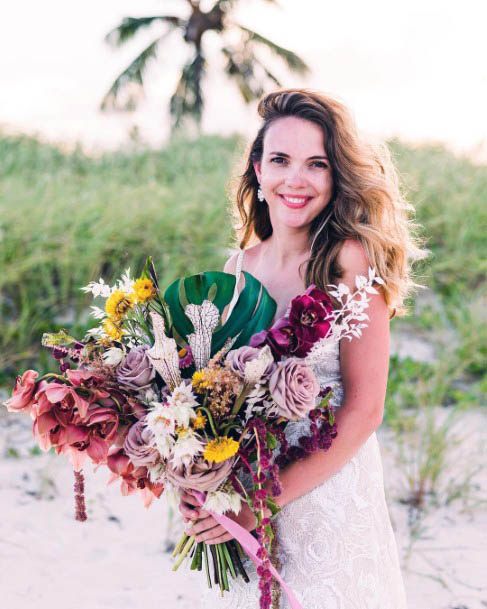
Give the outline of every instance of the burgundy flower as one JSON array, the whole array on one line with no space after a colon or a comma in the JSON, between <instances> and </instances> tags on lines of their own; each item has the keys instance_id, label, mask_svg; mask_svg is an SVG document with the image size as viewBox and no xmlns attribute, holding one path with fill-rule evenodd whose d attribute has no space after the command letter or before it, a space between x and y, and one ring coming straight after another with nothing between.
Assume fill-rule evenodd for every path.
<instances>
[{"instance_id":1,"label":"burgundy flower","mask_svg":"<svg viewBox=\"0 0 487 609\"><path fill-rule=\"evenodd\" d=\"M318 289L312 284L308 288L303 295L298 296L292 300L289 316L289 322L293 330L297 343L292 355L299 357L305 357L315 342L326 336L330 328L330 314L333 309L333 304L329 296L324 292Z\"/></svg>"},{"instance_id":2,"label":"burgundy flower","mask_svg":"<svg viewBox=\"0 0 487 609\"><path fill-rule=\"evenodd\" d=\"M277 320L271 328L260 332L252 336L250 340L250 346L260 348L267 344L270 348L274 356L277 358L291 354L294 350L296 346L296 339L293 327L286 316Z\"/></svg>"},{"instance_id":3,"label":"burgundy flower","mask_svg":"<svg viewBox=\"0 0 487 609\"><path fill-rule=\"evenodd\" d=\"M5 402L8 412L20 412L31 408L34 402L34 395L36 388L36 380L38 377L38 372L32 370L28 370L23 373L22 377L18 376L13 390L12 397Z\"/></svg>"}]
</instances>

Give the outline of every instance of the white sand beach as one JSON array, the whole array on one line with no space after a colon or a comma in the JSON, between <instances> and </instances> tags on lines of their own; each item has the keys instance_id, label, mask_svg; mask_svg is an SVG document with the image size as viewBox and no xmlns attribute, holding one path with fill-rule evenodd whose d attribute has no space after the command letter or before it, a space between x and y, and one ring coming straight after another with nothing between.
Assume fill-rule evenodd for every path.
<instances>
[{"instance_id":1,"label":"white sand beach","mask_svg":"<svg viewBox=\"0 0 487 609\"><path fill-rule=\"evenodd\" d=\"M49 454L30 455L34 443L30 431L30 420L27 416L10 414L0 408L0 576L1 606L10 609L184 609L198 607L199 574L192 573L184 564L176 574L171 571L170 547L181 531L181 523L169 518L168 501L163 497L146 510L139 496L122 497L117 482L107 488L108 470L101 468L95 473L86 469L87 523L74 521L72 486L72 471L66 459ZM447 506L432 508L414 527L407 523L409 507L398 500L405 497L403 471L396 463L397 452L392 433L385 429L380 434L389 504L403 566L410 609L485 609L487 602L485 567L487 560L487 514L478 499L486 485L485 471L472 478L468 501L456 501ZM479 411L466 413L461 433L468 433L469 440L461 445L461 453L471 465L481 458L481 430L486 416ZM448 475L461 477L462 473L452 470Z\"/></svg>"}]
</instances>

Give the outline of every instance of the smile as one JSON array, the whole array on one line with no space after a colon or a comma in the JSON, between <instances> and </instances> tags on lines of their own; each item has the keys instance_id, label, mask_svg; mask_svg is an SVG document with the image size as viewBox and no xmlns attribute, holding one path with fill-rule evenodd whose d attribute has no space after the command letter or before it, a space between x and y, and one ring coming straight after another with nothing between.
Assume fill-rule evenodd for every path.
<instances>
[{"instance_id":1,"label":"smile","mask_svg":"<svg viewBox=\"0 0 487 609\"><path fill-rule=\"evenodd\" d=\"M296 209L304 207L312 197L308 196L299 196L279 195L285 205L291 208Z\"/></svg>"}]
</instances>

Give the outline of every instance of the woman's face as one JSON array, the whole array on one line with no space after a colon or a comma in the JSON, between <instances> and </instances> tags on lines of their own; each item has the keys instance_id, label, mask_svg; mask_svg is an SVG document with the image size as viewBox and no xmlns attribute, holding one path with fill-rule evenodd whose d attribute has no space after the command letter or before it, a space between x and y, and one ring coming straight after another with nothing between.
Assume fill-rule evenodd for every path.
<instances>
[{"instance_id":1,"label":"woman's face","mask_svg":"<svg viewBox=\"0 0 487 609\"><path fill-rule=\"evenodd\" d=\"M321 213L331 199L333 191L332 171L325 150L324 136L320 127L314 123L297 117L283 117L272 123L264 138L262 161L254 163L254 168L265 199L268 203L271 222L274 228L280 224L293 228L308 227L314 218Z\"/></svg>"}]
</instances>

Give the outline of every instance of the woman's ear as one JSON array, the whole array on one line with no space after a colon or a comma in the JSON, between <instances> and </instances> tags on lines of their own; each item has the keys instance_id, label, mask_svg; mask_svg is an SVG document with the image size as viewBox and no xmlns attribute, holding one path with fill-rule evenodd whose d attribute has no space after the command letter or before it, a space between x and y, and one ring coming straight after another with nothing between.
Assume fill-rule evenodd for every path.
<instances>
[{"instance_id":1,"label":"woman's ear","mask_svg":"<svg viewBox=\"0 0 487 609\"><path fill-rule=\"evenodd\" d=\"M259 161L255 161L257 162L253 162L253 165L256 176L259 183L261 182L261 162Z\"/></svg>"}]
</instances>

